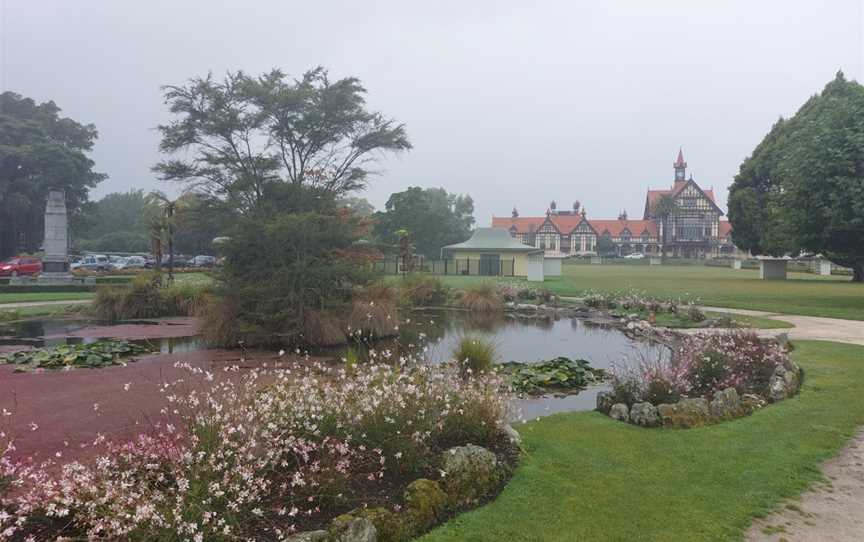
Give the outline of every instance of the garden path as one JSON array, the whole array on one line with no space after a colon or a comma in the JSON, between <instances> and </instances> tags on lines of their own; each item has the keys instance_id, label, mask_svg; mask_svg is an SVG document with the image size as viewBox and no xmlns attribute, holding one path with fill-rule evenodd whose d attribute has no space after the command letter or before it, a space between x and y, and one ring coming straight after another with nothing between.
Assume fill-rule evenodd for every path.
<instances>
[{"instance_id":1,"label":"garden path","mask_svg":"<svg viewBox=\"0 0 864 542\"><path fill-rule=\"evenodd\" d=\"M786 321L794 325L794 328L788 329L760 330L759 333L774 336L786 333L791 340L822 340L860 345L864 345L864 321L783 314L760 311L711 307L700 307L704 310L762 317Z\"/></svg>"},{"instance_id":2,"label":"garden path","mask_svg":"<svg viewBox=\"0 0 864 542\"><path fill-rule=\"evenodd\" d=\"M839 455L823 464L822 471L826 478L825 482L816 485L798 498L789 501L782 507L765 518L755 519L745 537L746 542L824 542L857 541L864 540L864 429L861 429Z\"/></svg>"}]
</instances>

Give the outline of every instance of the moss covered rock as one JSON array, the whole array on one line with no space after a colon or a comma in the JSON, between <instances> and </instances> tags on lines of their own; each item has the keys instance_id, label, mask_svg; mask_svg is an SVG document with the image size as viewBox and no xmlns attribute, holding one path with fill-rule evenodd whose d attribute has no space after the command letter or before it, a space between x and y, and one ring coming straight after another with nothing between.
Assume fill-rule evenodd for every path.
<instances>
[{"instance_id":1,"label":"moss covered rock","mask_svg":"<svg viewBox=\"0 0 864 542\"><path fill-rule=\"evenodd\" d=\"M408 485L404 493L405 507L405 515L412 534L418 534L424 532L445 518L448 510L448 497L438 482L427 479L418 479Z\"/></svg>"},{"instance_id":2,"label":"moss covered rock","mask_svg":"<svg viewBox=\"0 0 864 542\"><path fill-rule=\"evenodd\" d=\"M359 509L351 512L350 515L367 519L373 523L376 529L378 542L400 542L409 539L412 533L407 516L403 516L395 513L383 507L375 507Z\"/></svg>"},{"instance_id":3,"label":"moss covered rock","mask_svg":"<svg viewBox=\"0 0 864 542\"><path fill-rule=\"evenodd\" d=\"M441 461L441 468L444 472L443 485L451 503L455 506L462 506L476 501L493 490L499 481L498 463L495 454L485 448L471 444L452 448L444 452Z\"/></svg>"},{"instance_id":4,"label":"moss covered rock","mask_svg":"<svg viewBox=\"0 0 864 542\"><path fill-rule=\"evenodd\" d=\"M378 535L377 530L374 524L370 519L363 517L358 517L350 513L338 516L332 522L328 530L329 540L332 542L378 542Z\"/></svg>"},{"instance_id":5,"label":"moss covered rock","mask_svg":"<svg viewBox=\"0 0 864 542\"><path fill-rule=\"evenodd\" d=\"M658 405L657 409L664 426L679 428L689 428L702 426L707 424L710 420L709 402L703 398L685 398L674 404L664 404Z\"/></svg>"}]
</instances>

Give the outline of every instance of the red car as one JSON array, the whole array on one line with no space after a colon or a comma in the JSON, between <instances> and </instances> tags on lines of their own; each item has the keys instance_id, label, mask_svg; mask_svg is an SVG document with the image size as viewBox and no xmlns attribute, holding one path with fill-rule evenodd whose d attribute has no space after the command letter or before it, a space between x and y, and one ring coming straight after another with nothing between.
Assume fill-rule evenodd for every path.
<instances>
[{"instance_id":1,"label":"red car","mask_svg":"<svg viewBox=\"0 0 864 542\"><path fill-rule=\"evenodd\" d=\"M34 275L42 272L42 264L41 259L29 257L15 257L0 263L0 276L9 276Z\"/></svg>"}]
</instances>

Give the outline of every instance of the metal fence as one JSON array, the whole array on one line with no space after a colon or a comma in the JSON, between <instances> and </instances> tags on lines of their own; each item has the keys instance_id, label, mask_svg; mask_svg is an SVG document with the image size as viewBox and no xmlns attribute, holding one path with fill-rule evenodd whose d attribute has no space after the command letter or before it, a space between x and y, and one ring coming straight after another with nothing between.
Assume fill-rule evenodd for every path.
<instances>
[{"instance_id":1,"label":"metal fence","mask_svg":"<svg viewBox=\"0 0 864 542\"><path fill-rule=\"evenodd\" d=\"M510 277L515 276L515 259L468 259L453 258L440 260L425 260L421 265L419 271L437 275L466 276L499 276ZM397 260L382 260L374 263L374 270L383 274L394 275L403 272Z\"/></svg>"}]
</instances>

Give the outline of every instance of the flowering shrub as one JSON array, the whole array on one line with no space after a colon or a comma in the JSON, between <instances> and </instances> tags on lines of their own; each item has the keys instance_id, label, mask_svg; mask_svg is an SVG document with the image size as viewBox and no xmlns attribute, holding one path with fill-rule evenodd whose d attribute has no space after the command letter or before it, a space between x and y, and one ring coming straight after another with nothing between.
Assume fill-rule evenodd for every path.
<instances>
[{"instance_id":1,"label":"flowering shrub","mask_svg":"<svg viewBox=\"0 0 864 542\"><path fill-rule=\"evenodd\" d=\"M507 302L524 301L538 301L544 303L548 303L554 301L556 296L548 289L531 287L515 283L500 283L498 286L498 291L502 299Z\"/></svg>"},{"instance_id":2,"label":"flowering shrub","mask_svg":"<svg viewBox=\"0 0 864 542\"><path fill-rule=\"evenodd\" d=\"M686 336L673 352L670 360L643 360L635 365L614 366L612 372L612 386L616 401L628 404L645 401L655 404L676 402L683 396L712 398L719 391L732 387L740 394L748 393L766 396L770 379L776 368L788 362L788 354L778 343L762 341L753 332L735 332L718 334Z\"/></svg>"},{"instance_id":3,"label":"flowering shrub","mask_svg":"<svg viewBox=\"0 0 864 542\"><path fill-rule=\"evenodd\" d=\"M453 367L371 364L345 369L314 364L240 374L235 367L220 375L185 366L192 376L162 385L166 399L165 418L150 431L127 443L113 443L100 438L93 445L102 452L91 460L31 465L9 459L13 447L0 445L0 540L52 540L63 536L77 539L194 541L283 540L298 529L320 525L337 514L364 504L397 506L402 487L393 490L405 477L427 474L441 449L470 442L495 449L503 445L502 425L506 419L509 399L499 392L502 382L493 376L462 379Z\"/></svg>"}]
</instances>

